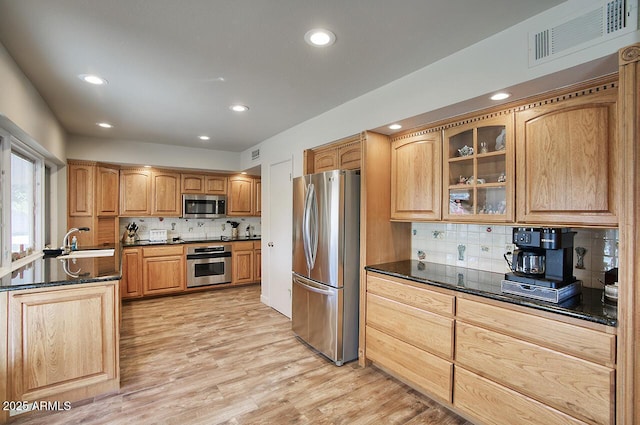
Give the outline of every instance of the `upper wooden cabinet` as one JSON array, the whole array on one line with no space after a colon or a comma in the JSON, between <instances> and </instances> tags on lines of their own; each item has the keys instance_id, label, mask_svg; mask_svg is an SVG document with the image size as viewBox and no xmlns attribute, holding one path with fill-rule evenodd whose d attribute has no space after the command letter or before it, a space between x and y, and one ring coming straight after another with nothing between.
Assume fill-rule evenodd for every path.
<instances>
[{"instance_id":1,"label":"upper wooden cabinet","mask_svg":"<svg viewBox=\"0 0 640 425\"><path fill-rule=\"evenodd\" d=\"M352 170L361 168L362 148L361 134L356 134L316 148L304 150L304 174L310 174L338 169Z\"/></svg>"},{"instance_id":2,"label":"upper wooden cabinet","mask_svg":"<svg viewBox=\"0 0 640 425\"><path fill-rule=\"evenodd\" d=\"M228 178L227 213L228 216L249 216L260 215L261 211L261 180L247 175L235 175Z\"/></svg>"},{"instance_id":3,"label":"upper wooden cabinet","mask_svg":"<svg viewBox=\"0 0 640 425\"><path fill-rule=\"evenodd\" d=\"M120 215L137 217L142 216L147 216L151 214L151 171L147 169L124 169L120 171Z\"/></svg>"},{"instance_id":4,"label":"upper wooden cabinet","mask_svg":"<svg viewBox=\"0 0 640 425\"><path fill-rule=\"evenodd\" d=\"M180 174L176 172L172 172L161 170L153 170L151 173L152 182L151 180L151 214L155 216L181 216Z\"/></svg>"},{"instance_id":5,"label":"upper wooden cabinet","mask_svg":"<svg viewBox=\"0 0 640 425\"><path fill-rule=\"evenodd\" d=\"M517 202L517 221L525 223L617 225L617 207L620 183L617 165L618 150L616 113L617 103L617 88L611 84L605 91L600 88L580 91L571 96L564 96L541 102L534 107L516 112Z\"/></svg>"},{"instance_id":6,"label":"upper wooden cabinet","mask_svg":"<svg viewBox=\"0 0 640 425\"><path fill-rule=\"evenodd\" d=\"M69 161L68 166L68 215L74 217L84 216L88 217L93 215L94 207L94 197L95 163L78 163Z\"/></svg>"},{"instance_id":7,"label":"upper wooden cabinet","mask_svg":"<svg viewBox=\"0 0 640 425\"><path fill-rule=\"evenodd\" d=\"M225 176L198 174L183 174L181 176L181 193L190 194L200 194L223 195L227 194L227 177Z\"/></svg>"},{"instance_id":8,"label":"upper wooden cabinet","mask_svg":"<svg viewBox=\"0 0 640 425\"><path fill-rule=\"evenodd\" d=\"M442 143L440 131L417 135L411 135L393 141L391 145L391 220L439 220L441 216L441 149Z\"/></svg>"},{"instance_id":9,"label":"upper wooden cabinet","mask_svg":"<svg viewBox=\"0 0 640 425\"><path fill-rule=\"evenodd\" d=\"M96 172L96 178L97 182L96 187L96 198L97 216L117 216L119 212L118 206L119 202L119 169L111 168L104 166L98 166Z\"/></svg>"},{"instance_id":10,"label":"upper wooden cabinet","mask_svg":"<svg viewBox=\"0 0 640 425\"><path fill-rule=\"evenodd\" d=\"M448 128L444 133L443 190L443 218L452 221L513 222L514 198L513 182L514 178L514 159L513 112L467 119L459 125Z\"/></svg>"},{"instance_id":11,"label":"upper wooden cabinet","mask_svg":"<svg viewBox=\"0 0 640 425\"><path fill-rule=\"evenodd\" d=\"M181 180L178 172L155 169L138 169L123 169L120 173L120 185L121 189L120 200L120 215L126 217L157 216L168 217L181 215L181 202L180 194Z\"/></svg>"}]
</instances>

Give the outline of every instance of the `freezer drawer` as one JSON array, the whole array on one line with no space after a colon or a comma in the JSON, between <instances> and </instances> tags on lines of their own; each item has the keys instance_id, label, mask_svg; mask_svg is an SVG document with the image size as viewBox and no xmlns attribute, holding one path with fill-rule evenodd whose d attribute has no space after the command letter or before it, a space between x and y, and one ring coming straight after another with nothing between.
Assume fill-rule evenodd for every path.
<instances>
[{"instance_id":1,"label":"freezer drawer","mask_svg":"<svg viewBox=\"0 0 640 425\"><path fill-rule=\"evenodd\" d=\"M342 323L343 289L335 288L320 284L301 277L294 274L292 289L292 329L294 333L307 343L340 366L345 360L343 356L343 346Z\"/></svg>"}]
</instances>

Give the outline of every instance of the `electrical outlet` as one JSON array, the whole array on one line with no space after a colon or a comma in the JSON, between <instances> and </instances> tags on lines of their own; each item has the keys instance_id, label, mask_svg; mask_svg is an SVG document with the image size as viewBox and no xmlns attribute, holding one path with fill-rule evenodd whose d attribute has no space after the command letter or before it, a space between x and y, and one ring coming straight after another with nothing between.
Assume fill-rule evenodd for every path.
<instances>
[{"instance_id":1,"label":"electrical outlet","mask_svg":"<svg viewBox=\"0 0 640 425\"><path fill-rule=\"evenodd\" d=\"M511 244L506 244L505 247L505 252L513 252L515 249L515 245Z\"/></svg>"}]
</instances>

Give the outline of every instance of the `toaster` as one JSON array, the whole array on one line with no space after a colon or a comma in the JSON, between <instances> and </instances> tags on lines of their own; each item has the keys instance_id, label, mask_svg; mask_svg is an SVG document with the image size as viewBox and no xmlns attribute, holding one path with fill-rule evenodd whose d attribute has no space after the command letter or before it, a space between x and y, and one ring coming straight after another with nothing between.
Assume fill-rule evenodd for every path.
<instances>
[{"instance_id":1,"label":"toaster","mask_svg":"<svg viewBox=\"0 0 640 425\"><path fill-rule=\"evenodd\" d=\"M168 237L168 233L166 229L153 229L149 231L149 241L152 242L162 242L166 241Z\"/></svg>"}]
</instances>

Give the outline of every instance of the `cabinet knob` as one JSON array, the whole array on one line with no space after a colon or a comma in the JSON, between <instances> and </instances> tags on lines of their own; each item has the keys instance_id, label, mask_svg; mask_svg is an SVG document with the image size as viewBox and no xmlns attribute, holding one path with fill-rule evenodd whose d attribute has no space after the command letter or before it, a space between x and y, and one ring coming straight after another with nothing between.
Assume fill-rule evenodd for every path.
<instances>
[{"instance_id":1,"label":"cabinet knob","mask_svg":"<svg viewBox=\"0 0 640 425\"><path fill-rule=\"evenodd\" d=\"M269 242L268 245L269 247L273 247L274 246L273 242Z\"/></svg>"}]
</instances>

